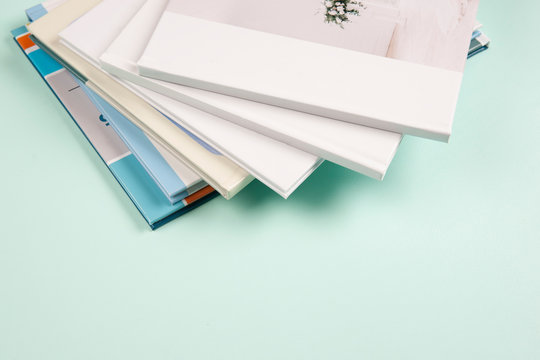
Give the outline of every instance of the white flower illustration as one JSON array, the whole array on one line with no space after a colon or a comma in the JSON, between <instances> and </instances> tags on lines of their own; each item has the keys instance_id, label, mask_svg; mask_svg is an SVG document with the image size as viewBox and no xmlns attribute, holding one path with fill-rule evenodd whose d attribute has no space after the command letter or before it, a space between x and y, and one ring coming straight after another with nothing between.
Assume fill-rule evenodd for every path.
<instances>
[{"instance_id":1,"label":"white flower illustration","mask_svg":"<svg viewBox=\"0 0 540 360\"><path fill-rule=\"evenodd\" d=\"M338 25L342 28L344 28L344 23L351 22L350 18L353 16L359 16L361 11L365 10L366 7L362 1L352 0L327 0L323 2L324 13L325 19L323 20L327 23L333 23Z\"/></svg>"}]
</instances>

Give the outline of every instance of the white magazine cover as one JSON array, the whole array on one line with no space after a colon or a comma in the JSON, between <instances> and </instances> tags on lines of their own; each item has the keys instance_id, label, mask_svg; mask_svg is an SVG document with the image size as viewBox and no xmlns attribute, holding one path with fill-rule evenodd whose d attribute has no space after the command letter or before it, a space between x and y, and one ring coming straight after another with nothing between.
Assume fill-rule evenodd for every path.
<instances>
[{"instance_id":1,"label":"white magazine cover","mask_svg":"<svg viewBox=\"0 0 540 360\"><path fill-rule=\"evenodd\" d=\"M130 86L134 91L163 113L228 157L277 193L286 199L323 161L316 156L232 123L187 105L148 90ZM62 43L98 67L99 58L133 15L133 9L137 10L145 2L142 0L103 0L101 3L75 21L59 33Z\"/></svg>"},{"instance_id":2,"label":"white magazine cover","mask_svg":"<svg viewBox=\"0 0 540 360\"><path fill-rule=\"evenodd\" d=\"M209 149L177 126L123 85L100 69L94 66L60 43L58 33L67 26L98 4L101 0L69 0L62 4L28 26L29 30L40 47L56 58L79 78L92 90L113 106L123 115L138 126L151 137L170 151L204 179L210 185L226 198L230 199L252 181L253 177L243 169L224 156Z\"/></svg>"},{"instance_id":3,"label":"white magazine cover","mask_svg":"<svg viewBox=\"0 0 540 360\"><path fill-rule=\"evenodd\" d=\"M273 106L163 81L143 77L138 74L136 62L142 54L169 0L148 0L124 28L100 58L102 68L119 77L215 115L283 142L320 157L377 179L383 178L400 143L402 136L396 133L376 129ZM111 12L122 12L121 2L110 2Z\"/></svg>"},{"instance_id":4,"label":"white magazine cover","mask_svg":"<svg viewBox=\"0 0 540 360\"><path fill-rule=\"evenodd\" d=\"M387 130L447 141L450 135L466 57L479 0L280 0L264 1L242 0L170 0L143 55L138 63L141 75L345 121Z\"/></svg>"}]
</instances>

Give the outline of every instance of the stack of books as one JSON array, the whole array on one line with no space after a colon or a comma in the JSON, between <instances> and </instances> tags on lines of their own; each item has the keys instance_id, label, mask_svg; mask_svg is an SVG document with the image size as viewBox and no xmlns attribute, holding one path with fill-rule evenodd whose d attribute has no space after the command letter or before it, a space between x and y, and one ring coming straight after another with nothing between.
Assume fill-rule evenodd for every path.
<instances>
[{"instance_id":1,"label":"stack of books","mask_svg":"<svg viewBox=\"0 0 540 360\"><path fill-rule=\"evenodd\" d=\"M231 199L255 178L284 198L289 196L326 160L379 180L383 179L404 135L418 136L439 141L449 140L466 58L488 49L489 41L475 20L478 0L455 1L389 0L277 0L266 2L247 0L49 0L26 11L30 24L12 31L13 37L85 135L151 227L156 228L219 195Z\"/></svg>"}]
</instances>

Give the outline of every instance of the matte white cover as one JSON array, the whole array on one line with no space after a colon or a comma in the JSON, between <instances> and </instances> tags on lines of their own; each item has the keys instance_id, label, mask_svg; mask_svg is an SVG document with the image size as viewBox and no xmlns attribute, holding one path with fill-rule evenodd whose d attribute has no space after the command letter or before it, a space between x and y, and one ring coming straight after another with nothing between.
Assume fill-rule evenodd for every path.
<instances>
[{"instance_id":1,"label":"matte white cover","mask_svg":"<svg viewBox=\"0 0 540 360\"><path fill-rule=\"evenodd\" d=\"M387 57L375 56L359 50L358 35L377 38L380 34L377 28L361 32L363 20L371 20L369 13L363 13L342 24L325 24L323 14L318 13L322 0L283 0L263 1L241 0L170 0L168 5L142 57L138 62L141 75L350 122L387 130L447 141L450 134L471 32L473 27L478 0L405 0L389 2L400 11L400 18L396 23ZM368 1L367 8L378 6L379 1ZM456 52L446 60L449 50ZM418 41L426 35L429 41ZM324 4L336 4L333 0ZM389 57L407 60L398 61Z\"/></svg>"},{"instance_id":2,"label":"matte white cover","mask_svg":"<svg viewBox=\"0 0 540 360\"><path fill-rule=\"evenodd\" d=\"M325 159L378 179L383 178L402 138L401 134L380 130L269 105L162 81L143 77L138 74L136 62L142 54L168 2L167 0L147 0L137 13L129 22L100 58L102 68L119 77L208 112L244 127L284 142ZM121 2L111 2L111 12L122 11Z\"/></svg>"},{"instance_id":3,"label":"matte white cover","mask_svg":"<svg viewBox=\"0 0 540 360\"><path fill-rule=\"evenodd\" d=\"M97 93L131 121L135 123L149 135L186 163L193 170L226 198L230 198L236 194L253 179L247 172L223 156L217 155L207 150L196 141L135 94L106 73L87 62L75 53L60 43L58 33L68 25L98 4L101 0L70 0L51 11L46 15L28 26L29 31L34 35L41 48L53 54L61 60L63 64L76 72L81 79L86 80L86 85Z\"/></svg>"},{"instance_id":4,"label":"matte white cover","mask_svg":"<svg viewBox=\"0 0 540 360\"><path fill-rule=\"evenodd\" d=\"M273 139L252 131L151 91L133 86L119 80L132 89L159 110L164 113L194 134L228 157L255 177L282 196L286 198L319 166L322 160L315 156ZM98 64L98 59L145 0L103 0L103 1L63 30L59 35L64 44L94 64Z\"/></svg>"}]
</instances>

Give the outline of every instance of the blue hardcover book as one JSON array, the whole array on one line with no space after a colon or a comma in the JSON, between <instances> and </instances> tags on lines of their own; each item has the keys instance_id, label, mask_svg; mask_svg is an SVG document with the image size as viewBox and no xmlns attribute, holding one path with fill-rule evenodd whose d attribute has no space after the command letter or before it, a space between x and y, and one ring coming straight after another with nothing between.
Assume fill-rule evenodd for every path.
<instances>
[{"instance_id":1,"label":"blue hardcover book","mask_svg":"<svg viewBox=\"0 0 540 360\"><path fill-rule=\"evenodd\" d=\"M66 109L91 144L133 202L152 229L155 229L217 196L216 192L208 186L187 197L173 206L168 199L129 149L112 128L108 122L84 92L71 74L31 41L25 26L12 31L14 39L42 77Z\"/></svg>"},{"instance_id":2,"label":"blue hardcover book","mask_svg":"<svg viewBox=\"0 0 540 360\"><path fill-rule=\"evenodd\" d=\"M483 32L479 31L476 31L479 33L475 35L471 41L469 49L468 58L470 58L488 49L490 44L490 40Z\"/></svg>"},{"instance_id":3,"label":"blue hardcover book","mask_svg":"<svg viewBox=\"0 0 540 360\"><path fill-rule=\"evenodd\" d=\"M484 34L482 30L479 30L484 26L478 22L475 26L473 34L472 33L471 41L468 53L468 59L488 49L490 44L490 39ZM60 0L48 0L51 1L62 1Z\"/></svg>"},{"instance_id":4,"label":"blue hardcover book","mask_svg":"<svg viewBox=\"0 0 540 360\"><path fill-rule=\"evenodd\" d=\"M47 14L48 12L49 11L53 9L59 5L64 1L62 0L47 0L42 3L37 5L30 8L25 11L28 19L32 22Z\"/></svg>"},{"instance_id":5,"label":"blue hardcover book","mask_svg":"<svg viewBox=\"0 0 540 360\"><path fill-rule=\"evenodd\" d=\"M167 153L165 149L158 150L159 144L153 142L136 126L132 123L108 103L78 80L79 85L113 128L161 189L170 200L171 204L175 204L191 194L199 190L207 185L201 178L170 154L167 162L163 155Z\"/></svg>"},{"instance_id":6,"label":"blue hardcover book","mask_svg":"<svg viewBox=\"0 0 540 360\"><path fill-rule=\"evenodd\" d=\"M90 91L83 83L76 79L79 84L129 149L168 198L171 204L175 204L207 185L201 178L159 144L147 137L142 131L96 94ZM34 21L45 15L51 10L62 4L66 0L48 0L25 11L29 21Z\"/></svg>"}]
</instances>

